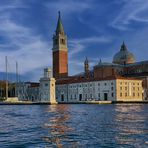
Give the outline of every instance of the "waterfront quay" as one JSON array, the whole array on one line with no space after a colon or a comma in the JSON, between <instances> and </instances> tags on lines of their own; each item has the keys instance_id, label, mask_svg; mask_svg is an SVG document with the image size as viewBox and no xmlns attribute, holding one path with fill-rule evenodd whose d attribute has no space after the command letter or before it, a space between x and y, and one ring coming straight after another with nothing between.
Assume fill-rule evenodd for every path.
<instances>
[{"instance_id":1,"label":"waterfront quay","mask_svg":"<svg viewBox=\"0 0 148 148\"><path fill-rule=\"evenodd\" d=\"M66 104L126 104L124 103L128 104L132 104L130 103L135 104L135 103L138 104L148 104L148 101L146 100L142 100L144 101L83 101L79 102L81 101L77 102L61 102L57 103L57 102L51 104L50 102L38 102L24 101L10 102L6 101L0 102L0 105L51 105Z\"/></svg>"}]
</instances>

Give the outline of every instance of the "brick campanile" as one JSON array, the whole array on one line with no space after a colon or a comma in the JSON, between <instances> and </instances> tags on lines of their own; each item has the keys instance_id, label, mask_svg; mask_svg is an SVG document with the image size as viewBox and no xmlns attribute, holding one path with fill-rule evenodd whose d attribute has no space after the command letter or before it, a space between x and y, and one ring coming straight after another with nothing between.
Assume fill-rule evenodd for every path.
<instances>
[{"instance_id":1,"label":"brick campanile","mask_svg":"<svg viewBox=\"0 0 148 148\"><path fill-rule=\"evenodd\" d=\"M53 77L57 79L64 78L68 76L68 54L67 41L67 37L64 31L64 29L61 21L60 12L59 13L57 27L54 35L53 36L53 49L52 47L53 53Z\"/></svg>"}]
</instances>

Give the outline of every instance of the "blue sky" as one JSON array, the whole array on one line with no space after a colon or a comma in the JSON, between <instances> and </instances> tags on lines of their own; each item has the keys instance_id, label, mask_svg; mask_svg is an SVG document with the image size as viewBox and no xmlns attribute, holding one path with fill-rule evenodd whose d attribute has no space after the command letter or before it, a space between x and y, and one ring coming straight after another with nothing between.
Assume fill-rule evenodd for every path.
<instances>
[{"instance_id":1,"label":"blue sky","mask_svg":"<svg viewBox=\"0 0 148 148\"><path fill-rule=\"evenodd\" d=\"M124 40L128 48L135 56L137 61L148 60L148 0L76 0L0 0L0 68L0 72L5 72L5 57L7 54L9 61L8 68L10 73L15 73L15 61L18 61L19 65L19 72L24 80L37 81L42 75L44 67L52 67L52 37L56 28L58 11L60 10L61 12L64 29L68 37L69 59L69 74L72 75L83 71L83 62L86 56L88 57L91 66L96 65L101 57L103 62L112 62L113 55L119 50L121 45Z\"/></svg>"}]
</instances>

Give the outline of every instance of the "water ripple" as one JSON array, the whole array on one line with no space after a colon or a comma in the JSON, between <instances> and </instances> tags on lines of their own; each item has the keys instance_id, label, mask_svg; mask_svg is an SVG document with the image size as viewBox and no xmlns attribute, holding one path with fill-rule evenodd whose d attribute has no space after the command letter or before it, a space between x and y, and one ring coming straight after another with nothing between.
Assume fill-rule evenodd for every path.
<instances>
[{"instance_id":1,"label":"water ripple","mask_svg":"<svg viewBox=\"0 0 148 148\"><path fill-rule=\"evenodd\" d=\"M59 148L75 148L80 148L84 147L89 148L107 147L116 148L130 148L137 147L144 148L148 147L148 115L147 104L129 104L107 105L77 105L48 105L26 106L28 105L20 106L0 106L0 148L48 148L52 147Z\"/></svg>"}]
</instances>

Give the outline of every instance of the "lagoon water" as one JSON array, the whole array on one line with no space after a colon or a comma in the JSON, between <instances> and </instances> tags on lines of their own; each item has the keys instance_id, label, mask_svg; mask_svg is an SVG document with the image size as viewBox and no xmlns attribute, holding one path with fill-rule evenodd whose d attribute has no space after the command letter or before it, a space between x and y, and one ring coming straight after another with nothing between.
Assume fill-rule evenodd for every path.
<instances>
[{"instance_id":1,"label":"lagoon water","mask_svg":"<svg viewBox=\"0 0 148 148\"><path fill-rule=\"evenodd\" d=\"M6 105L0 106L0 148L57 148L72 148L80 148L97 148L101 147L112 148L129 148L140 148L140 147L144 148L148 147L148 104L114 104L106 105L84 104L75 104L73 105Z\"/></svg>"}]
</instances>

